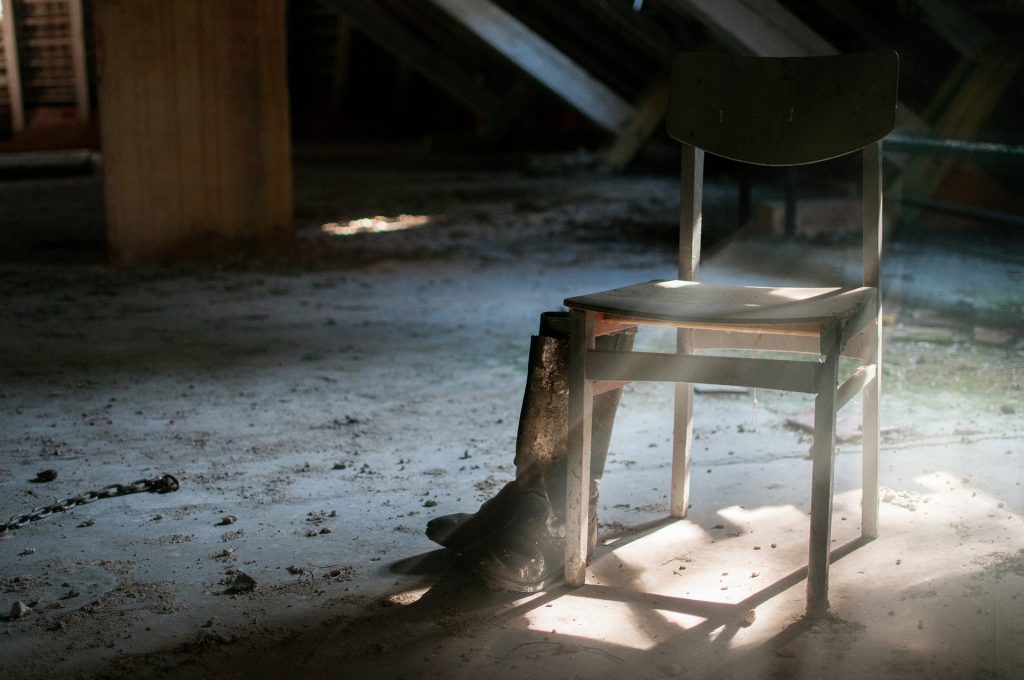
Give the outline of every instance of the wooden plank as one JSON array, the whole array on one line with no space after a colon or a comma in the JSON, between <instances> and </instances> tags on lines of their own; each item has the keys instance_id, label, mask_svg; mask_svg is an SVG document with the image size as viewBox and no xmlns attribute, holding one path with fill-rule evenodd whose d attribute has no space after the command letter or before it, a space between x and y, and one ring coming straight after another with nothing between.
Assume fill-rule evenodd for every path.
<instances>
[{"instance_id":1,"label":"wooden plank","mask_svg":"<svg viewBox=\"0 0 1024 680\"><path fill-rule=\"evenodd\" d=\"M220 0L214 3L203 0L134 0L130 3L105 0L94 4L97 33L103 52L98 79L103 150L104 192L111 256L118 263L208 258L224 253L273 250L290 245L292 238L292 173L285 58L285 0Z\"/></svg>"},{"instance_id":2,"label":"wooden plank","mask_svg":"<svg viewBox=\"0 0 1024 680\"><path fill-rule=\"evenodd\" d=\"M593 350L586 353L587 379L602 381L673 382L703 383L741 386L806 393L815 393L820 364L816 362L775 359L762 359L669 354L642 352L621 353Z\"/></svg>"},{"instance_id":3,"label":"wooden plank","mask_svg":"<svg viewBox=\"0 0 1024 680\"><path fill-rule=\"evenodd\" d=\"M16 18L12 2L4 2L4 15L0 21L7 77L7 87L11 113L11 126L14 133L21 132L25 126L25 115L17 45Z\"/></svg>"},{"instance_id":4,"label":"wooden plank","mask_svg":"<svg viewBox=\"0 0 1024 680\"><path fill-rule=\"evenodd\" d=\"M632 106L516 18L489 0L431 0L433 4L445 11L474 34L599 126L614 133L620 132L634 114Z\"/></svg>"},{"instance_id":5,"label":"wooden plank","mask_svg":"<svg viewBox=\"0 0 1024 680\"><path fill-rule=\"evenodd\" d=\"M662 77L655 80L641 96L633 116L625 127L620 131L611 147L607 151L602 165L605 170L615 172L625 169L632 161L659 127L667 112L669 95L669 79Z\"/></svg>"},{"instance_id":6,"label":"wooden plank","mask_svg":"<svg viewBox=\"0 0 1024 680\"><path fill-rule=\"evenodd\" d=\"M349 18L356 27L384 49L418 72L473 112L486 117L497 116L501 110L501 98L475 79L473 75L451 60L447 56L418 38L388 14L379 3L372 0L320 0L335 7Z\"/></svg>"},{"instance_id":7,"label":"wooden plank","mask_svg":"<svg viewBox=\"0 0 1024 680\"><path fill-rule=\"evenodd\" d=\"M628 323L648 325L660 320L682 327L717 327L723 330L744 327L770 332L773 326L780 327L776 332L788 334L800 327L811 329L817 324L840 320L848 324L867 307L873 309L877 298L875 289L866 287L850 288L811 288L736 286L703 283L679 279L674 280L657 280L564 300L565 306L604 313Z\"/></svg>"}]
</instances>

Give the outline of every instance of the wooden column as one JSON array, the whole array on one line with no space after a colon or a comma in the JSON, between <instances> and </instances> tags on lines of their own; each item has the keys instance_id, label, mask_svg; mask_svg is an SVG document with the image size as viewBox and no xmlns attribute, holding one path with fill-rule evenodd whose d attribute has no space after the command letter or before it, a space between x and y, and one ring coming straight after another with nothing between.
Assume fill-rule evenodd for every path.
<instances>
[{"instance_id":1,"label":"wooden column","mask_svg":"<svg viewBox=\"0 0 1024 680\"><path fill-rule=\"evenodd\" d=\"M292 185L289 119L285 69L285 0L173 0L97 0L94 10L98 44L98 87L109 249L115 262L174 261L237 252L259 251L290 244L292 236Z\"/></svg>"}]
</instances>

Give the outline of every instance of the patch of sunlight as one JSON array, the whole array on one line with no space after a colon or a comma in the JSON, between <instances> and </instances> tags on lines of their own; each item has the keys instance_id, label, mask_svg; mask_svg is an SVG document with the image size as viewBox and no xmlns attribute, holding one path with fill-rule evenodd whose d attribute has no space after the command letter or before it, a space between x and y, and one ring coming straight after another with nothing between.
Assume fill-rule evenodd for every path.
<instances>
[{"instance_id":1,"label":"patch of sunlight","mask_svg":"<svg viewBox=\"0 0 1024 680\"><path fill-rule=\"evenodd\" d=\"M624 581L630 581L624 587L644 593L675 593L680 584L679 577L688 564L690 551L709 542L712 538L701 527L691 522L683 520L673 522L616 547L608 554L598 556L591 564L592 582L601 585L624 585Z\"/></svg>"},{"instance_id":2,"label":"patch of sunlight","mask_svg":"<svg viewBox=\"0 0 1024 680\"><path fill-rule=\"evenodd\" d=\"M413 604L419 600L431 587L424 587L416 588L391 595L386 598L389 603L396 605L408 605Z\"/></svg>"},{"instance_id":3,"label":"patch of sunlight","mask_svg":"<svg viewBox=\"0 0 1024 680\"><path fill-rule=\"evenodd\" d=\"M745 526L755 524L762 526L786 526L792 523L806 522L806 514L794 506L788 504L780 506L762 506L751 509L736 505L720 509L717 514L737 526Z\"/></svg>"},{"instance_id":4,"label":"patch of sunlight","mask_svg":"<svg viewBox=\"0 0 1024 680\"><path fill-rule=\"evenodd\" d=\"M411 215L403 214L395 217L376 216L357 219L344 223L332 222L321 225L321 230L326 233L338 236L350 236L365 233L382 233L407 230L424 226L433 221L430 215Z\"/></svg>"},{"instance_id":5,"label":"patch of sunlight","mask_svg":"<svg viewBox=\"0 0 1024 680\"><path fill-rule=\"evenodd\" d=\"M634 606L629 603L569 594L548 605L532 609L525 616L529 629L544 633L551 633L598 641L604 644L645 651L653 649L657 643L642 627L634 624L632 613Z\"/></svg>"},{"instance_id":6,"label":"patch of sunlight","mask_svg":"<svg viewBox=\"0 0 1024 680\"><path fill-rule=\"evenodd\" d=\"M698 285L699 282L683 280L670 280L668 281L664 281L657 283L658 287L671 289L689 286Z\"/></svg>"}]
</instances>

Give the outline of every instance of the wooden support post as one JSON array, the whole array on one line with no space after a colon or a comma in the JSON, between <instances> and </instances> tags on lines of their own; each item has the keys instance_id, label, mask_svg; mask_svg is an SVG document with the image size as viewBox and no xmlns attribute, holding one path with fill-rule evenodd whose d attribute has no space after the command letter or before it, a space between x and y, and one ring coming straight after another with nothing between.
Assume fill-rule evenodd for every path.
<instances>
[{"instance_id":1,"label":"wooden support post","mask_svg":"<svg viewBox=\"0 0 1024 680\"><path fill-rule=\"evenodd\" d=\"M668 107L669 89L669 78L657 78L647 89L638 102L635 113L629 122L618 135L606 154L603 164L605 170L616 172L625 169L636 156L651 137L664 119Z\"/></svg>"},{"instance_id":2,"label":"wooden support post","mask_svg":"<svg viewBox=\"0 0 1024 680\"><path fill-rule=\"evenodd\" d=\"M79 123L86 124L90 122L91 116L91 111L84 26L82 0L68 0L70 42L72 57L76 111Z\"/></svg>"},{"instance_id":3,"label":"wooden support post","mask_svg":"<svg viewBox=\"0 0 1024 680\"><path fill-rule=\"evenodd\" d=\"M3 16L0 26L3 32L2 36L6 69L8 96L11 112L11 126L14 133L22 131L25 126L25 115L18 54L18 44L16 26L16 17L14 12L13 3L9 1L3 3Z\"/></svg>"},{"instance_id":4,"label":"wooden support post","mask_svg":"<svg viewBox=\"0 0 1024 680\"><path fill-rule=\"evenodd\" d=\"M285 1L205 0L97 0L94 6L99 49L99 95L104 155L104 185L110 253L117 263L207 258L220 252L257 251L290 245L292 237L292 183L288 97L285 72Z\"/></svg>"},{"instance_id":5,"label":"wooden support post","mask_svg":"<svg viewBox=\"0 0 1024 680\"><path fill-rule=\"evenodd\" d=\"M614 133L619 133L634 114L632 106L516 18L489 0L430 0L436 5L493 48L599 126Z\"/></svg>"}]
</instances>

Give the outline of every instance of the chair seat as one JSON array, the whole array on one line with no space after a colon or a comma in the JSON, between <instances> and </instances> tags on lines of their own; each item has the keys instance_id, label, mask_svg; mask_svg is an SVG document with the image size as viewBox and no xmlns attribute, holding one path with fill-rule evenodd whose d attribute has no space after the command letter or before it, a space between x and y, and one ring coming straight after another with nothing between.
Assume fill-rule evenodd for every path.
<instances>
[{"instance_id":1,"label":"chair seat","mask_svg":"<svg viewBox=\"0 0 1024 680\"><path fill-rule=\"evenodd\" d=\"M845 321L860 315L869 305L873 307L877 291L873 287L836 288L753 287L709 284L682 280L652 280L644 283L565 299L564 304L571 309L604 313L613 316L682 324L741 325L804 325L835 321Z\"/></svg>"}]
</instances>

